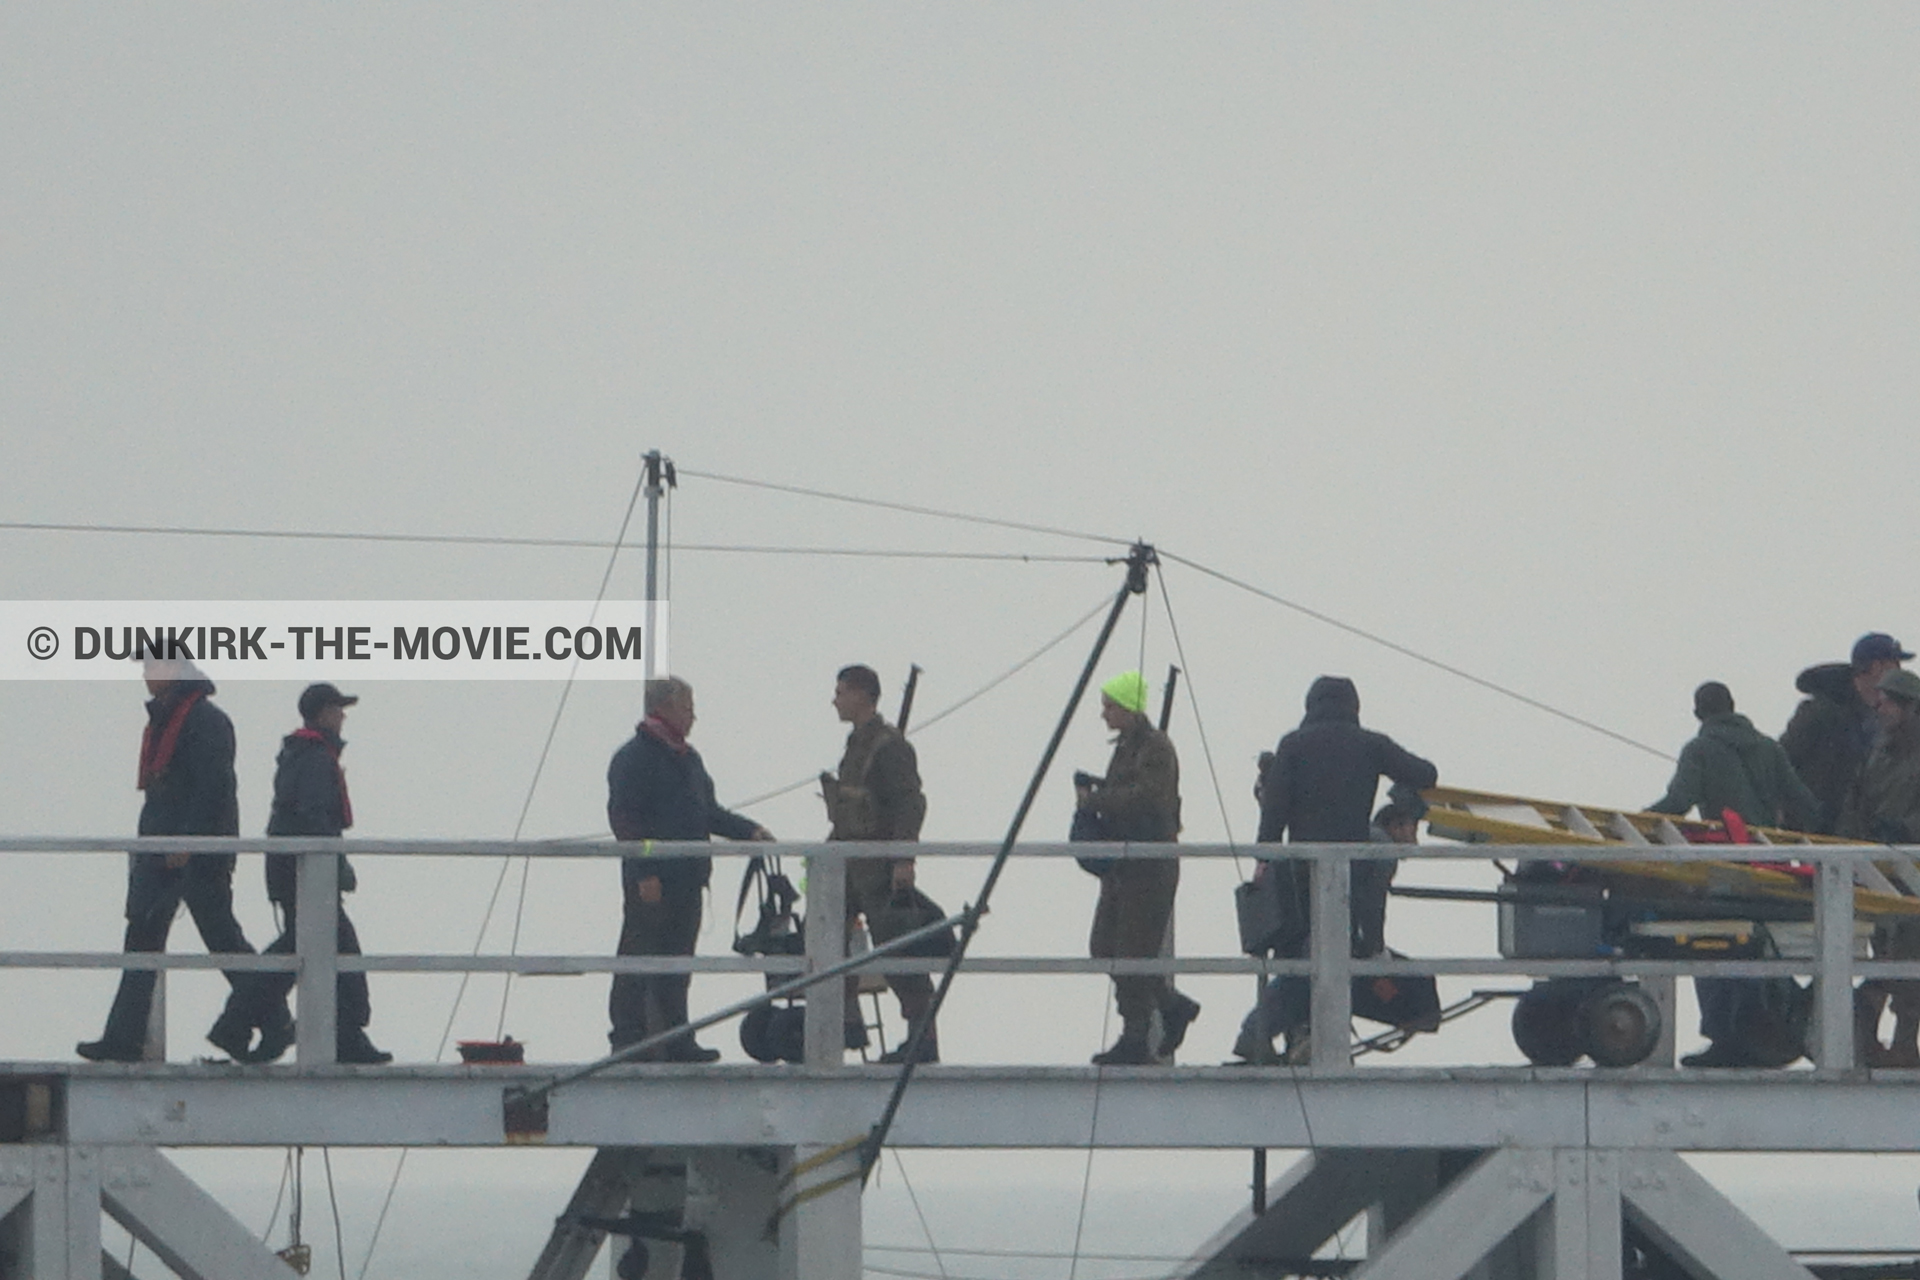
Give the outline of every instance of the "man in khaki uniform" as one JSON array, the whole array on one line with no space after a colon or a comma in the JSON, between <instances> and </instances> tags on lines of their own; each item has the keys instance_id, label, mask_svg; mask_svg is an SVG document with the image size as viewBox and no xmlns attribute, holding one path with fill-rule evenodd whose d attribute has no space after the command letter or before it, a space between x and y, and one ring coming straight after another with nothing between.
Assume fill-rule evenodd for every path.
<instances>
[{"instance_id":1,"label":"man in khaki uniform","mask_svg":"<svg viewBox=\"0 0 1920 1280\"><path fill-rule=\"evenodd\" d=\"M837 774L823 773L820 778L831 824L830 841L917 841L926 808L914 750L903 734L879 715L880 681L867 665L849 665L838 672L832 703L841 721L852 725ZM848 860L846 906L850 926L854 915L864 915L872 942L884 944L924 924L914 883L915 865L913 858L869 858ZM882 1055L882 1062L903 1062L907 1045L931 1009L934 987L927 974L894 974L887 977L908 1027L898 1049ZM848 979L846 1036L848 1048L864 1048L867 1039L856 1001L857 979ZM937 1028L928 1027L919 1061L938 1062Z\"/></svg>"},{"instance_id":2,"label":"man in khaki uniform","mask_svg":"<svg viewBox=\"0 0 1920 1280\"><path fill-rule=\"evenodd\" d=\"M1880 731L1864 767L1847 796L1837 834L1861 840L1901 844L1920 843L1920 675L1895 667L1878 678ZM1864 1059L1870 1066L1920 1066L1920 981L1890 980L1864 985L1855 1008L1863 1010L1859 1030ZM1881 958L1920 959L1920 928L1908 922L1882 926L1875 938L1875 954ZM1896 1022L1890 1046L1878 1042L1879 994L1888 994Z\"/></svg>"},{"instance_id":3,"label":"man in khaki uniform","mask_svg":"<svg viewBox=\"0 0 1920 1280\"><path fill-rule=\"evenodd\" d=\"M1118 734L1107 772L1095 785L1077 787L1078 809L1094 818L1104 840L1138 842L1173 842L1180 831L1179 767L1172 741L1146 717L1147 685L1142 674L1127 671L1102 685L1102 721ZM1178 859L1118 859L1103 872L1089 944L1093 958L1153 958L1159 956L1173 910L1179 875ZM1143 1065L1172 1056L1201 1007L1161 975L1114 976L1113 981L1123 1029L1115 1045L1091 1059L1097 1065ZM1151 1043L1151 1016L1157 1009L1163 1018L1159 1044Z\"/></svg>"}]
</instances>

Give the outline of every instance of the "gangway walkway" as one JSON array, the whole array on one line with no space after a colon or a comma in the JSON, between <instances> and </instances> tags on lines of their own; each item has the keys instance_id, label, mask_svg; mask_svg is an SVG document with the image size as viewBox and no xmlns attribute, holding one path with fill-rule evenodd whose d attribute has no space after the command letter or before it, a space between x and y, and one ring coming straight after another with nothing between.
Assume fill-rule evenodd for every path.
<instances>
[{"instance_id":1,"label":"gangway walkway","mask_svg":"<svg viewBox=\"0 0 1920 1280\"><path fill-rule=\"evenodd\" d=\"M1855 1066L1852 986L1858 978L1920 978L1920 964L1855 957L1858 869L1920 850L1802 845L1815 947L1801 959L1352 959L1346 939L1348 865L1379 846L1030 845L1016 857L1298 858L1311 862L1314 918L1341 926L1316 932L1307 958L1283 961L1214 952L1155 960L1107 961L1023 954L970 957L966 969L1042 983L1058 975L1138 972L1307 976L1313 985L1312 1059L1298 1068L930 1066L915 1079L888 1142L900 1148L1306 1150L1309 1154L1181 1272L1193 1276L1288 1275L1361 1213L1372 1223L1362 1280L1620 1276L1624 1228L1700 1279L1811 1276L1678 1157L1685 1152L1920 1152L1920 1072ZM0 968L294 969L301 1033L291 1062L273 1066L0 1062L0 1277L101 1277L124 1273L99 1251L103 1211L189 1280L288 1275L271 1252L165 1158L166 1148L285 1146L588 1147L601 1152L535 1276L583 1276L615 1218L667 1233L646 1275L676 1275L694 1235L715 1276L852 1280L862 1269L859 1182L838 1182L885 1100L895 1069L847 1062L841 1046L843 984L823 981L808 993L805 1062L793 1065L617 1065L553 1091L540 1127L512 1124L510 1095L569 1073L568 1065L343 1067L332 1063L335 975L344 968L374 972L820 972L844 961L842 845L697 846L721 859L771 852L806 860L811 891L804 956L339 956L334 952L337 855L612 858L633 850L607 843L187 839L0 840L0 853L273 851L300 854L299 948L292 958L0 952ZM1669 1045L1635 1068L1400 1067L1352 1057L1351 979L1423 974L1451 978L1627 976L1655 986L1690 976L1796 976L1812 982L1811 1071L1676 1071ZM1679 865L1781 857L1768 847L1503 845L1502 858ZM857 855L986 859L994 845L873 845ZM1406 881L1428 860L1486 860L1484 849L1425 845L1400 849ZM879 957L875 971L932 971L941 961Z\"/></svg>"}]
</instances>

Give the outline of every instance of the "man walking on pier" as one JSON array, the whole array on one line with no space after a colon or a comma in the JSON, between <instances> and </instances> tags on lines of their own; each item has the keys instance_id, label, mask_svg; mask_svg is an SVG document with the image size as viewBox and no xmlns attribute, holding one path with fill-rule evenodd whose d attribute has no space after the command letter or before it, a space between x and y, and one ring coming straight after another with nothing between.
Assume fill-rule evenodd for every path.
<instances>
[{"instance_id":1,"label":"man walking on pier","mask_svg":"<svg viewBox=\"0 0 1920 1280\"><path fill-rule=\"evenodd\" d=\"M340 837L353 823L353 815L345 775L339 762L346 709L357 704L357 696L344 695L332 683L310 685L299 697L298 708L304 726L285 737L276 764L273 801L267 831L268 836ZM379 1065L392 1061L393 1055L376 1047L365 1032L371 1015L367 975L363 972L340 972L336 981L336 1059L344 1064ZM297 947L297 855L268 854L266 869L267 897L281 909L282 933L267 949L268 954L292 954ZM340 955L361 955L357 932L341 903L337 916L337 947ZM296 980L293 973L266 974L264 997L284 1015L284 999ZM265 1033L251 1060L270 1062L284 1052L286 1041ZM338 889L343 896L357 888L357 876L344 855L339 858Z\"/></svg>"},{"instance_id":2,"label":"man walking on pier","mask_svg":"<svg viewBox=\"0 0 1920 1280\"><path fill-rule=\"evenodd\" d=\"M1799 673L1796 688L1808 696L1800 703L1779 741L1797 772L1821 803L1822 811L1818 824L1807 829L1822 834L1834 833L1850 789L1864 766L1879 729L1875 714L1881 700L1879 679L1915 656L1887 633L1867 633L1854 644L1849 662L1817 665Z\"/></svg>"},{"instance_id":3,"label":"man walking on pier","mask_svg":"<svg viewBox=\"0 0 1920 1280\"><path fill-rule=\"evenodd\" d=\"M1892 667L1878 679L1880 733L1862 771L1844 804L1837 834L1858 840L1902 844L1920 843L1920 674ZM1859 989L1856 1005L1862 1059L1870 1066L1920 1067L1920 982L1896 979L1871 982ZM1874 940L1876 958L1907 960L1920 958L1920 926L1905 921L1880 926ZM1895 1021L1891 1044L1883 1047L1877 1038L1882 1000L1889 997Z\"/></svg>"},{"instance_id":4,"label":"man walking on pier","mask_svg":"<svg viewBox=\"0 0 1920 1280\"><path fill-rule=\"evenodd\" d=\"M1170 740L1145 714L1149 689L1141 672L1127 671L1108 680L1101 689L1102 722L1118 735L1104 776L1077 787L1077 811L1092 818L1101 838L1111 841L1166 843L1175 841L1181 828L1178 757ZM1092 958L1159 958L1174 908L1179 878L1178 858L1120 858L1102 871L1089 948ZM1163 975L1115 975L1112 981L1123 1030L1114 1045L1092 1057L1095 1065L1144 1065L1171 1058L1201 1007ZM1163 1027L1157 1044L1151 1041L1151 1018L1158 1010Z\"/></svg>"},{"instance_id":5,"label":"man walking on pier","mask_svg":"<svg viewBox=\"0 0 1920 1280\"><path fill-rule=\"evenodd\" d=\"M709 856L652 856L651 841L706 841L714 834L737 840L773 840L771 833L750 819L720 807L702 759L687 739L695 720L693 689L683 680L669 676L645 682L644 715L633 737L615 753L608 770L608 820L617 841L646 843L640 853L622 859L623 923L616 954L692 956L701 922L703 892L711 875ZM688 1022L689 974L615 974L609 998L610 1043L617 1050ZM654 1060L705 1064L719 1059L719 1051L701 1046L687 1033L652 1051Z\"/></svg>"},{"instance_id":6,"label":"man walking on pier","mask_svg":"<svg viewBox=\"0 0 1920 1280\"><path fill-rule=\"evenodd\" d=\"M209 700L216 688L196 667L186 661L147 659L148 721L141 740L137 786L145 795L137 827L140 836L235 836L239 835L234 731L230 719ZM232 875L237 857L230 853L138 853L130 858L124 946L128 953L164 952L177 907L184 901L210 953L254 954L232 911ZM153 970L125 970L100 1039L78 1044L78 1056L94 1061L139 1062L143 1056L156 977ZM230 999L206 1038L237 1061L248 1061L262 974L228 973Z\"/></svg>"},{"instance_id":7,"label":"man walking on pier","mask_svg":"<svg viewBox=\"0 0 1920 1280\"><path fill-rule=\"evenodd\" d=\"M927 808L913 746L877 711L881 690L878 674L865 665L844 666L837 674L832 704L841 721L851 726L837 773L820 775L830 823L829 841L917 841ZM922 899L915 888L915 861L910 858L849 858L845 898L847 918L864 915L872 943L884 944L928 922L917 908ZM882 1055L882 1062L900 1063L932 1007L934 986L928 974L891 974L886 977L908 1027L898 1047ZM846 989L846 1042L849 1048L862 1048L868 1040L857 1002L858 978L849 978ZM937 1028L928 1026L918 1060L938 1062Z\"/></svg>"},{"instance_id":8,"label":"man walking on pier","mask_svg":"<svg viewBox=\"0 0 1920 1280\"><path fill-rule=\"evenodd\" d=\"M1280 739L1260 788L1259 842L1366 843L1370 838L1370 816L1381 776L1418 793L1438 783L1434 764L1406 751L1386 735L1364 729L1359 722L1360 699L1351 679L1322 675L1309 687L1301 726ZM1283 1030L1287 1035L1287 1062L1307 1061L1310 990L1304 978L1275 978L1244 1021L1232 1052L1249 1063L1275 1063L1272 1037ZM1303 860L1262 861L1255 880L1273 879L1292 925L1273 950L1279 958L1303 958L1307 953L1311 927L1311 864ZM1348 923L1350 933L1363 923L1356 918Z\"/></svg>"}]
</instances>

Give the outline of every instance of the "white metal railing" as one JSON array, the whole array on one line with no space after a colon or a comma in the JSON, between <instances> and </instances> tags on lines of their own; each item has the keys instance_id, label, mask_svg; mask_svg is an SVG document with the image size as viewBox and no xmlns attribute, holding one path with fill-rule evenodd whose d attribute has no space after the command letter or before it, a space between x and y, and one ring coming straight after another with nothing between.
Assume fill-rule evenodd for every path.
<instances>
[{"instance_id":1,"label":"white metal railing","mask_svg":"<svg viewBox=\"0 0 1920 1280\"><path fill-rule=\"evenodd\" d=\"M296 951L292 956L0 951L0 969L105 969L294 971L299 1005L296 1062L302 1067L332 1065L335 1049L335 980L339 972L480 972L526 974L754 972L781 975L816 973L845 959L843 864L851 857L987 858L998 848L986 843L907 843L713 844L684 842L379 840L300 838L116 838L0 837L0 854L283 853L299 855ZM635 856L644 847L659 857L696 854L735 860L765 853L804 860L807 867L806 953L800 956L404 955L340 956L337 952L338 856L615 858ZM1016 858L1111 857L1127 859L1296 859L1311 862L1314 929L1306 958L1288 960L1216 955L1124 960L1068 957L968 956L966 971L1013 975L1239 974L1311 976L1313 1072L1350 1071L1351 978L1385 975L1621 976L1670 981L1678 978L1812 976L1817 1008L1811 1045L1817 1063L1844 1071L1854 1062L1852 986L1857 978L1920 979L1920 961L1856 960L1853 953L1856 872L1870 860L1920 855L1920 848L1877 846L1496 846L1502 860L1663 863L1795 860L1814 869L1810 891L1816 944L1807 959L1723 960L1445 958L1351 959L1348 932L1349 865L1356 860L1487 861L1495 846L1060 844L1018 845ZM822 982L808 996L807 1063L829 1065L840 1062L844 990L839 982ZM945 960L883 957L870 966L877 973L939 972Z\"/></svg>"}]
</instances>

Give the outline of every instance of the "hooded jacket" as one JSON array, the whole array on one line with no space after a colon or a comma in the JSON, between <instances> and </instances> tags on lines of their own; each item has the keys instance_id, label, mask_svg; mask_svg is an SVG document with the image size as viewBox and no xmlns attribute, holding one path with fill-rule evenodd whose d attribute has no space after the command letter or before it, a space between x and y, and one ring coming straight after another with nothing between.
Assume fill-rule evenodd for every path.
<instances>
[{"instance_id":1,"label":"hooded jacket","mask_svg":"<svg viewBox=\"0 0 1920 1280\"><path fill-rule=\"evenodd\" d=\"M671 745L643 727L615 753L608 770L608 818L616 840L706 841L715 833L734 840L750 840L759 826L752 820L718 806L714 786L698 752L689 744ZM637 882L657 875L665 892L697 895L710 879L711 858L703 856L681 857L624 857L622 882L629 899Z\"/></svg>"},{"instance_id":2,"label":"hooded jacket","mask_svg":"<svg viewBox=\"0 0 1920 1280\"><path fill-rule=\"evenodd\" d=\"M1780 744L1760 733L1743 714L1732 712L1707 717L1698 734L1681 750L1677 767L1665 795L1648 807L1650 812L1682 815L1697 806L1703 819L1719 820L1724 810L1731 809L1748 823L1805 831L1819 828L1825 819L1818 800L1793 767Z\"/></svg>"},{"instance_id":3,"label":"hooded jacket","mask_svg":"<svg viewBox=\"0 0 1920 1280\"><path fill-rule=\"evenodd\" d=\"M239 833L234 729L227 715L209 701L216 687L204 679L176 681L147 703L150 736L160 738L183 699L202 694L187 711L164 767L145 784L145 798L138 821L139 836L203 835L236 837Z\"/></svg>"},{"instance_id":4,"label":"hooded jacket","mask_svg":"<svg viewBox=\"0 0 1920 1280\"><path fill-rule=\"evenodd\" d=\"M1368 842L1373 805L1381 775L1420 791L1437 784L1436 766L1398 746L1389 736L1362 728L1359 722L1359 697L1353 682L1343 677L1321 676L1308 690L1305 715L1299 728L1280 738L1262 784L1262 807L1258 838L1262 842Z\"/></svg>"},{"instance_id":5,"label":"hooded jacket","mask_svg":"<svg viewBox=\"0 0 1920 1280\"><path fill-rule=\"evenodd\" d=\"M1779 741L1793 767L1823 807L1818 833L1831 833L1848 794L1865 763L1873 743L1876 728L1871 713L1853 687L1851 666L1845 662L1807 667L1796 680L1796 688L1807 696L1795 711Z\"/></svg>"}]
</instances>

